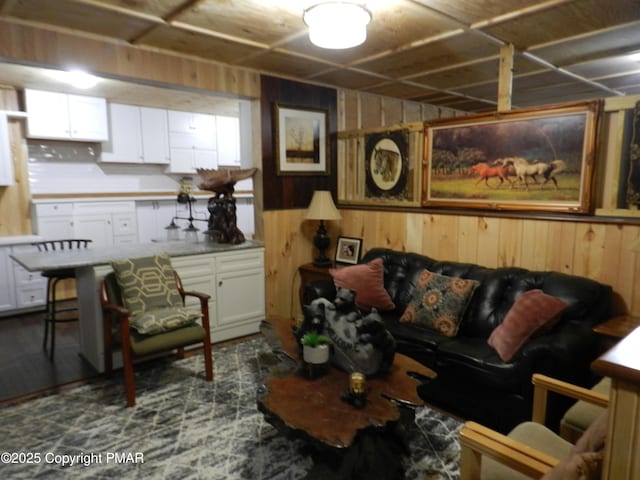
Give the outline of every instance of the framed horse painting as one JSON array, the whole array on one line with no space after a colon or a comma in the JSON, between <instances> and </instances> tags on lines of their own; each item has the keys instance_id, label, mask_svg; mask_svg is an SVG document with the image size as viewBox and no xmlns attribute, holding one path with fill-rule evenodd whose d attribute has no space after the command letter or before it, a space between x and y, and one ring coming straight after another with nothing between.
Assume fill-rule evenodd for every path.
<instances>
[{"instance_id":1,"label":"framed horse painting","mask_svg":"<svg viewBox=\"0 0 640 480\"><path fill-rule=\"evenodd\" d=\"M452 119L425 125L424 137L423 205L455 208L495 210L546 211L587 214L592 212L592 194L591 190L595 158L595 142L601 109L601 101L590 101Z\"/></svg>"}]
</instances>

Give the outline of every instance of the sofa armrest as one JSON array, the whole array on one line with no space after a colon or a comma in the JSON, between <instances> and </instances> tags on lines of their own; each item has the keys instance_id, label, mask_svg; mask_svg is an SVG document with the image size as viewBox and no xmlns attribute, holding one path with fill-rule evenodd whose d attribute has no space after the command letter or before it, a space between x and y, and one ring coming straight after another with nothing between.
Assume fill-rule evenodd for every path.
<instances>
[{"instance_id":1,"label":"sofa armrest","mask_svg":"<svg viewBox=\"0 0 640 480\"><path fill-rule=\"evenodd\" d=\"M303 295L302 299L303 305L307 305L317 298L325 298L329 300L335 299L336 295L336 288L332 279L327 279L325 280L318 280L306 283L303 288Z\"/></svg>"}]
</instances>

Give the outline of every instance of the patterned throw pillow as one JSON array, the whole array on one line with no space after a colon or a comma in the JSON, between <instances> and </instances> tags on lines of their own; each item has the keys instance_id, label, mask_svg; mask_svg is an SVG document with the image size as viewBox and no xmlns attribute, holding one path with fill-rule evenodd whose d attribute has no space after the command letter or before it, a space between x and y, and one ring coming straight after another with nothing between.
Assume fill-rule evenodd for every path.
<instances>
[{"instance_id":1,"label":"patterned throw pillow","mask_svg":"<svg viewBox=\"0 0 640 480\"><path fill-rule=\"evenodd\" d=\"M418 281L412 298L400 319L404 323L413 323L431 328L446 336L455 336L457 332L468 303L479 282L474 280L446 276L437 274L424 269L420 272Z\"/></svg>"},{"instance_id":2,"label":"patterned throw pillow","mask_svg":"<svg viewBox=\"0 0 640 480\"><path fill-rule=\"evenodd\" d=\"M154 256L111 262L122 296L123 304L130 312L130 325L142 334L153 334L177 328L186 324L193 323L195 315L187 314L177 287L172 266L169 255L164 254ZM161 313L160 309L171 309Z\"/></svg>"}]
</instances>

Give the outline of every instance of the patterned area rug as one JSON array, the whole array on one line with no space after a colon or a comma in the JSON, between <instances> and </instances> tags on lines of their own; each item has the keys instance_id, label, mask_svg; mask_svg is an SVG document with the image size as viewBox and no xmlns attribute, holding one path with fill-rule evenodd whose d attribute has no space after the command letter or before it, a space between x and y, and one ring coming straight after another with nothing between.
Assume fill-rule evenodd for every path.
<instances>
[{"instance_id":1,"label":"patterned area rug","mask_svg":"<svg viewBox=\"0 0 640 480\"><path fill-rule=\"evenodd\" d=\"M1 478L22 479L43 478L88 479L125 478L148 479L248 479L255 480L304 478L311 469L312 461L303 441L287 439L265 421L256 406L256 389L276 360L265 341L259 338L214 349L214 382L205 382L202 355L176 361L155 361L142 366L136 371L137 403L136 408L126 408L122 379L117 375L110 380L99 380L52 395L0 409L0 451L14 453L9 457L2 452ZM410 454L403 461L407 479L458 480L459 446L457 440L458 422L428 408L420 408L416 414L415 424L409 431Z\"/></svg>"}]
</instances>

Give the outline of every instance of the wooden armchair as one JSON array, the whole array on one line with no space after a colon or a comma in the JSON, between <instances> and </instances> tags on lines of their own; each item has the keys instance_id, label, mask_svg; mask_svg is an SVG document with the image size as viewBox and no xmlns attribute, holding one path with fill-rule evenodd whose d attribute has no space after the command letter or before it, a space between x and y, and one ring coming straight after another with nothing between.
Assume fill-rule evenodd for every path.
<instances>
[{"instance_id":1,"label":"wooden armchair","mask_svg":"<svg viewBox=\"0 0 640 480\"><path fill-rule=\"evenodd\" d=\"M131 310L124 306L122 289L116 279L116 274L112 272L106 275L101 285L100 296L103 312L103 330L104 336L105 370L106 375L110 375L112 370L112 356L115 345L119 345L122 355L127 405L135 406L135 390L133 364L135 359L173 350L177 350L178 358L184 358L184 347L196 344L201 344L204 352L205 368L205 377L207 381L213 381L212 351L210 333L210 325L208 305L209 295L203 293L191 291L185 291L180 278L176 272L172 270L171 277L175 278L175 286L184 306L185 296L191 296L197 298L200 304L200 323L192 323L163 332L151 334L141 334L134 329L131 324Z\"/></svg>"},{"instance_id":2,"label":"wooden armchair","mask_svg":"<svg viewBox=\"0 0 640 480\"><path fill-rule=\"evenodd\" d=\"M566 458L570 453L573 445L560 437L544 426L548 392L552 391L575 399L589 402L604 407L608 406L608 396L539 374L534 374L532 381L534 385L534 399L532 420L519 425L507 436L501 434L474 422L467 422L459 433L461 448L461 480L488 480L494 478L507 479L540 478L556 466L562 458Z\"/></svg>"}]
</instances>

